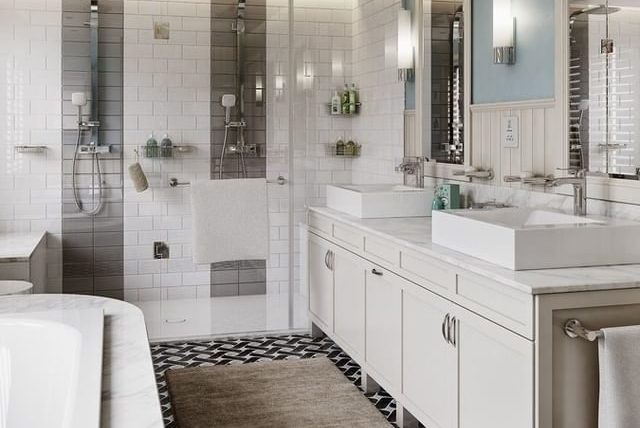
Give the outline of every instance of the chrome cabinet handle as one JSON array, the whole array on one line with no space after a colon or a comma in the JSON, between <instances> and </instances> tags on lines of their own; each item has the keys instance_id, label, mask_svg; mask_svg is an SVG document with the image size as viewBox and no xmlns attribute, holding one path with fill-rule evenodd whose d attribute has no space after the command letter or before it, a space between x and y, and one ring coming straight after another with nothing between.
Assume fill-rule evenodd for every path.
<instances>
[{"instance_id":1,"label":"chrome cabinet handle","mask_svg":"<svg viewBox=\"0 0 640 428\"><path fill-rule=\"evenodd\" d=\"M329 264L330 262L330 270L333 271L335 266L335 253L332 251L330 251Z\"/></svg>"},{"instance_id":2,"label":"chrome cabinet handle","mask_svg":"<svg viewBox=\"0 0 640 428\"><path fill-rule=\"evenodd\" d=\"M373 270L372 268L372 274L379 276L383 276L383 272L379 271L378 270L374 268Z\"/></svg>"},{"instance_id":3,"label":"chrome cabinet handle","mask_svg":"<svg viewBox=\"0 0 640 428\"><path fill-rule=\"evenodd\" d=\"M450 342L454 349L457 345L457 333L456 329L457 325L457 319L455 316L451 318L451 323L449 327L449 331L448 334L450 338Z\"/></svg>"},{"instance_id":4,"label":"chrome cabinet handle","mask_svg":"<svg viewBox=\"0 0 640 428\"><path fill-rule=\"evenodd\" d=\"M331 251L329 250L326 251L324 262L325 260L325 266L328 268L326 269L331 269L331 268L329 264L329 258Z\"/></svg>"},{"instance_id":5,"label":"chrome cabinet handle","mask_svg":"<svg viewBox=\"0 0 640 428\"><path fill-rule=\"evenodd\" d=\"M442 325L442 335L445 341L445 342L450 343L448 335L449 335L449 319L450 315L446 314L443 320Z\"/></svg>"}]
</instances>

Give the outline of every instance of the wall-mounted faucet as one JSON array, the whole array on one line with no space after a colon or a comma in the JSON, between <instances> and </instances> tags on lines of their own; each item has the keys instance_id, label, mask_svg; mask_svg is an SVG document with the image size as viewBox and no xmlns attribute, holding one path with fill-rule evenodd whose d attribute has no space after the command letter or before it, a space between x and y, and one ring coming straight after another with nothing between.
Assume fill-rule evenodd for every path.
<instances>
[{"instance_id":1,"label":"wall-mounted faucet","mask_svg":"<svg viewBox=\"0 0 640 428\"><path fill-rule=\"evenodd\" d=\"M416 180L416 187L420 188L424 188L424 158L420 157L405 157L402 162L395 169L396 172L402 172L405 176L410 175L415 176Z\"/></svg>"},{"instance_id":2,"label":"wall-mounted faucet","mask_svg":"<svg viewBox=\"0 0 640 428\"><path fill-rule=\"evenodd\" d=\"M587 216L587 178L585 169L567 169L571 175L567 177L554 177L553 175L528 177L520 176L504 176L504 182L520 182L524 184L535 185L541 185L547 187L556 187L564 185L572 185L574 192L574 215L583 216Z\"/></svg>"}]
</instances>

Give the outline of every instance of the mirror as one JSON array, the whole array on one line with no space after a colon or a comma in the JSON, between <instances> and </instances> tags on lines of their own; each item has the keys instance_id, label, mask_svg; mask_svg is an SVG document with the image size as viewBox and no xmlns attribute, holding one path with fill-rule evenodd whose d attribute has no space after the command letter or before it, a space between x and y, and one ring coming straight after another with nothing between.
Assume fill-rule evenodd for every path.
<instances>
[{"instance_id":1,"label":"mirror","mask_svg":"<svg viewBox=\"0 0 640 428\"><path fill-rule=\"evenodd\" d=\"M568 0L569 37L568 86L569 130L569 168L584 169L613 178L638 179L640 170L640 74L640 6L636 0L613 0L601 3L579 0Z\"/></svg>"},{"instance_id":2,"label":"mirror","mask_svg":"<svg viewBox=\"0 0 640 428\"><path fill-rule=\"evenodd\" d=\"M422 22L418 56L422 72L417 73L416 78L421 95L418 99L419 120L422 124L420 129L422 155L439 163L464 164L465 158L465 33L464 1L460 0L443 0L439 1L423 0L421 11Z\"/></svg>"}]
</instances>

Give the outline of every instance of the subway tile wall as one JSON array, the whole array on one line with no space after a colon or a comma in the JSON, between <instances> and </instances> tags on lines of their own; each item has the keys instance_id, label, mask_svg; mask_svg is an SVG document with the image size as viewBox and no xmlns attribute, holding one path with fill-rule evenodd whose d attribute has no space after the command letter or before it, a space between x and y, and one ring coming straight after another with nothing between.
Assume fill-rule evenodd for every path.
<instances>
[{"instance_id":1,"label":"subway tile wall","mask_svg":"<svg viewBox=\"0 0 640 428\"><path fill-rule=\"evenodd\" d=\"M125 94L124 109L124 156L126 166L136 161L135 150L145 144L151 132L159 142L166 133L172 140L173 144L191 146L192 152L177 154L168 159L139 159L149 180L150 189L143 193L137 193L129 179L125 176L124 197L124 271L125 299L130 301L181 298L210 297L210 265L193 264L191 250L191 213L188 187L170 188L167 183L171 176L183 181L209 180L210 174L210 139L211 5L209 0L167 1L141 1L125 0L124 75ZM156 240L166 242L170 249L170 259L158 260L153 259L153 244ZM169 27L168 39L156 38L153 27L157 24Z\"/></svg>"},{"instance_id":2,"label":"subway tile wall","mask_svg":"<svg viewBox=\"0 0 640 428\"><path fill-rule=\"evenodd\" d=\"M123 60L122 44L123 36L123 0L100 0L98 12L99 25L98 38L98 94L91 94L91 38L88 24L90 17L90 2L86 0L62 0L62 182L63 292L68 293L101 295L116 298L124 298L123 263L123 200L122 115L123 87L122 82ZM110 146L110 153L100 155L100 167L102 172L104 208L95 217L82 214L74 202L72 182L73 178L73 158L78 137L77 108L70 103L73 92L86 92L90 104L82 108L83 120L96 120L90 117L92 103L98 102L99 138L100 144ZM98 203L98 170L92 156L83 155L78 158L76 179L83 208L90 210ZM90 132L84 131L80 133L80 144L89 144Z\"/></svg>"},{"instance_id":3,"label":"subway tile wall","mask_svg":"<svg viewBox=\"0 0 640 428\"><path fill-rule=\"evenodd\" d=\"M352 44L353 66L353 79L360 88L361 114L353 120L352 132L362 143L362 156L353 160L352 171L352 179L354 183L402 183L403 175L394 171L395 166L401 161L404 153L403 141L404 117L404 84L397 79L397 12L401 5L401 0L378 1L366 0L355 0L352 18L353 25Z\"/></svg>"},{"instance_id":4,"label":"subway tile wall","mask_svg":"<svg viewBox=\"0 0 640 428\"><path fill-rule=\"evenodd\" d=\"M0 1L0 82L0 144L0 150L3 154L0 160L0 233L40 231L48 231L47 246L47 263L48 291L60 292L62 287L61 202L61 85L61 8L60 1L42 0L27 1ZM17 153L15 147L20 145L34 145L47 147L43 153Z\"/></svg>"}]
</instances>

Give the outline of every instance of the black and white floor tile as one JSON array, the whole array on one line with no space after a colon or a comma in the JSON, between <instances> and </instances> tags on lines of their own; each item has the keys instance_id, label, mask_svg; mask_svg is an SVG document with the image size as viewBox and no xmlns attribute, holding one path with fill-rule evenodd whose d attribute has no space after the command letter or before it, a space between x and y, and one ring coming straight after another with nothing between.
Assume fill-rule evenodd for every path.
<instances>
[{"instance_id":1,"label":"black and white floor tile","mask_svg":"<svg viewBox=\"0 0 640 428\"><path fill-rule=\"evenodd\" d=\"M164 374L167 369L213 365L242 364L261 361L308 358L326 355L342 371L347 378L359 387L360 383L360 367L329 338L314 338L304 335L293 335L289 336L275 336L255 338L241 338L199 342L152 344L151 349L164 419L165 427L175 427L171 410L171 406ZM395 423L395 401L382 389L379 393L365 395L387 419L391 423Z\"/></svg>"}]
</instances>

